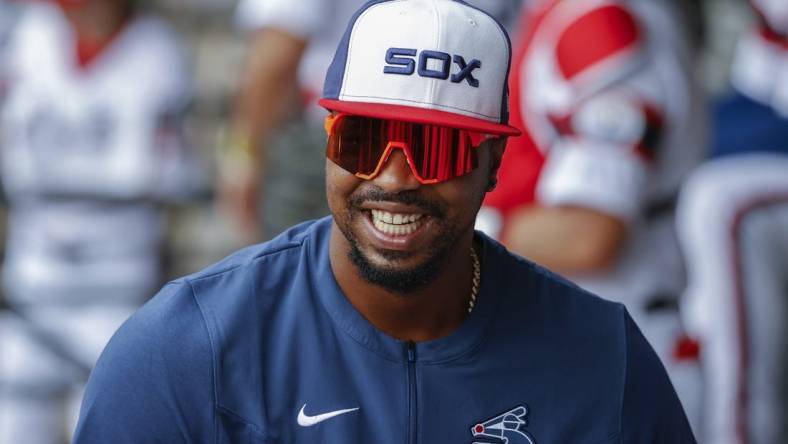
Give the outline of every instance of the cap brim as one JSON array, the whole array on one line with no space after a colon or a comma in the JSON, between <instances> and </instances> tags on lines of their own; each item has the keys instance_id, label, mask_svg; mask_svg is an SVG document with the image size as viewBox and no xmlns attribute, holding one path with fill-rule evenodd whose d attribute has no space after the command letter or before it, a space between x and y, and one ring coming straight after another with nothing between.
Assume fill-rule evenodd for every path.
<instances>
[{"instance_id":1,"label":"cap brim","mask_svg":"<svg viewBox=\"0 0 788 444\"><path fill-rule=\"evenodd\" d=\"M521 136L521 131L513 126L491 122L482 119L441 111L408 106L374 103L344 101L329 99L321 99L317 102L329 111L333 111L376 118L390 119L417 123L434 124L489 134L507 136Z\"/></svg>"}]
</instances>

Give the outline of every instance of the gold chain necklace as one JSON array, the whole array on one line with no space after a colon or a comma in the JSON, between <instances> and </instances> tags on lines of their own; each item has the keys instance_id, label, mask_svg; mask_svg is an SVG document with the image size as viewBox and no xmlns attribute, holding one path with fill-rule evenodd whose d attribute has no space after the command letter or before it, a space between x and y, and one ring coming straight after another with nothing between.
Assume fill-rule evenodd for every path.
<instances>
[{"instance_id":1,"label":"gold chain necklace","mask_svg":"<svg viewBox=\"0 0 788 444\"><path fill-rule=\"evenodd\" d=\"M478 294L480 286L480 274L481 272L479 259L473 247L471 247L470 252L473 268L473 274L471 292L467 310L469 315L475 307L476 301Z\"/></svg>"}]
</instances>

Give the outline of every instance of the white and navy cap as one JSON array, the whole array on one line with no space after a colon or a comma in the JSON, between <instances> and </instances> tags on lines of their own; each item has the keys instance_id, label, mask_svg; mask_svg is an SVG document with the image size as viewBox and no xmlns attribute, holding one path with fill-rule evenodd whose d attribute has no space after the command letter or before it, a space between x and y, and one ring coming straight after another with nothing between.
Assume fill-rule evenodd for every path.
<instances>
[{"instance_id":1,"label":"white and navy cap","mask_svg":"<svg viewBox=\"0 0 788 444\"><path fill-rule=\"evenodd\" d=\"M508 125L508 94L507 81L511 58L511 44L505 29L487 13L459 0L371 0L354 14L340 43L326 77L321 105L329 110L372 117L435 124L499 135L520 135L520 130Z\"/></svg>"}]
</instances>

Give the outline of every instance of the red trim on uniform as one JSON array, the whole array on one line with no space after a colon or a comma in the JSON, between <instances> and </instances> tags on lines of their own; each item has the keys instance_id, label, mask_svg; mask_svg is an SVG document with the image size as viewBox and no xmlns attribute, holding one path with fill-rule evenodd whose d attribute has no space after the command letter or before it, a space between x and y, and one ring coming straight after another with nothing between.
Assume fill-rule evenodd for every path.
<instances>
[{"instance_id":1,"label":"red trim on uniform","mask_svg":"<svg viewBox=\"0 0 788 444\"><path fill-rule=\"evenodd\" d=\"M629 11L618 5L610 5L595 9L578 18L564 30L559 39L556 49L558 67L565 78L570 80L581 73L611 57L637 45L641 39L640 30L636 21Z\"/></svg>"},{"instance_id":2,"label":"red trim on uniform","mask_svg":"<svg viewBox=\"0 0 788 444\"><path fill-rule=\"evenodd\" d=\"M673 358L677 361L692 361L690 362L698 361L700 357L700 351L701 347L699 342L693 338L683 335L678 339L674 345L673 354Z\"/></svg>"},{"instance_id":3,"label":"red trim on uniform","mask_svg":"<svg viewBox=\"0 0 788 444\"><path fill-rule=\"evenodd\" d=\"M103 39L99 40L87 40L84 35L80 35L75 28L76 40L74 49L77 66L83 69L87 68L102 54L110 47L125 30L128 24L132 21L131 16L122 22L110 35ZM74 8L79 7L76 3Z\"/></svg>"},{"instance_id":4,"label":"red trim on uniform","mask_svg":"<svg viewBox=\"0 0 788 444\"><path fill-rule=\"evenodd\" d=\"M104 42L91 42L86 40L78 39L76 43L76 60L78 65L82 68L84 68L98 56L107 44Z\"/></svg>"},{"instance_id":5,"label":"red trim on uniform","mask_svg":"<svg viewBox=\"0 0 788 444\"><path fill-rule=\"evenodd\" d=\"M759 9L755 4L751 2L753 9L756 14L758 25L758 34L765 40L773 44L781 46L786 49L788 49L788 35L785 34L774 29L770 24L764 12Z\"/></svg>"},{"instance_id":6,"label":"red trim on uniform","mask_svg":"<svg viewBox=\"0 0 788 444\"><path fill-rule=\"evenodd\" d=\"M788 203L788 194L775 194L747 202L737 210L732 224L731 233L735 287L734 298L734 303L738 317L736 323L739 339L739 364L738 385L736 399L738 410L736 414L736 433L740 444L745 444L749 443L748 426L748 416L749 394L747 390L747 374L749 358L749 338L748 334L746 294L744 286L744 275L741 246L741 229L746 217L755 210L781 203Z\"/></svg>"},{"instance_id":7,"label":"red trim on uniform","mask_svg":"<svg viewBox=\"0 0 788 444\"><path fill-rule=\"evenodd\" d=\"M559 135L563 136L574 135L576 134L572 121L574 114L574 112L562 115L551 114L547 114L547 117Z\"/></svg>"},{"instance_id":8,"label":"red trim on uniform","mask_svg":"<svg viewBox=\"0 0 788 444\"><path fill-rule=\"evenodd\" d=\"M652 164L656 159L658 148L661 142L662 137L665 132L665 120L663 114L660 110L648 103L643 103L642 108L644 112L646 120L646 124L643 136L640 143L635 146L635 152L643 159Z\"/></svg>"},{"instance_id":9,"label":"red trim on uniform","mask_svg":"<svg viewBox=\"0 0 788 444\"><path fill-rule=\"evenodd\" d=\"M99 41L90 41L85 39L81 36L77 36L76 47L76 59L78 66L85 69L89 65L112 44L125 28L125 22L106 39Z\"/></svg>"},{"instance_id":10,"label":"red trim on uniform","mask_svg":"<svg viewBox=\"0 0 788 444\"><path fill-rule=\"evenodd\" d=\"M778 33L769 27L765 24L761 24L763 25L758 28L759 35L766 41L772 44L777 45L784 49L788 49L788 38L784 35Z\"/></svg>"},{"instance_id":11,"label":"red trim on uniform","mask_svg":"<svg viewBox=\"0 0 788 444\"><path fill-rule=\"evenodd\" d=\"M317 102L328 110L369 117L419 123L440 125L455 128L495 135L514 136L519 136L522 131L512 126L488 121L480 119L437 110L398 105L343 101L328 99L321 99Z\"/></svg>"}]
</instances>

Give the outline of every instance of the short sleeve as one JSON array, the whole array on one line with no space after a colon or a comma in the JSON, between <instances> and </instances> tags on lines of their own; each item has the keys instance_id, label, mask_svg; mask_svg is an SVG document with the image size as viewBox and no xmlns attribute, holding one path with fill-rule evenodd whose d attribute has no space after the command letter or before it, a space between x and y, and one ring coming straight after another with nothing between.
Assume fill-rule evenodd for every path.
<instances>
[{"instance_id":1,"label":"short sleeve","mask_svg":"<svg viewBox=\"0 0 788 444\"><path fill-rule=\"evenodd\" d=\"M573 141L565 141L553 147L553 151L545 164L537 189L537 198L540 203L547 206L576 206L593 209L616 217L629 222L636 218L642 207L643 195L648 172L646 166L639 161L621 153L610 153L608 147L600 146L581 146Z\"/></svg>"},{"instance_id":2,"label":"short sleeve","mask_svg":"<svg viewBox=\"0 0 788 444\"><path fill-rule=\"evenodd\" d=\"M79 421L74 439L76 444L161 442L165 443L214 442L214 405L212 353L206 327L190 286L182 283L169 285L124 324L107 345L90 377L83 400Z\"/></svg>"},{"instance_id":3,"label":"short sleeve","mask_svg":"<svg viewBox=\"0 0 788 444\"><path fill-rule=\"evenodd\" d=\"M574 18L561 32L555 47L554 59L567 94L561 106L547 106L543 111L543 120L551 125L552 140L545 152L545 161L536 188L536 198L541 204L549 206L576 206L596 210L628 222L638 217L642 210L652 167L665 131L661 93L662 85L649 58L642 27L629 10L613 2L602 2L600 6L591 8Z\"/></svg>"},{"instance_id":4,"label":"short sleeve","mask_svg":"<svg viewBox=\"0 0 788 444\"><path fill-rule=\"evenodd\" d=\"M558 136L546 156L544 167L537 186L537 198L542 204L551 206L574 205L595 209L627 221L636 217L641 209L652 160L661 128L661 119L658 112L654 111L634 92L622 86L620 91L612 90L588 99L567 116L553 119Z\"/></svg>"},{"instance_id":5,"label":"short sleeve","mask_svg":"<svg viewBox=\"0 0 788 444\"><path fill-rule=\"evenodd\" d=\"M305 39L310 38L316 34L324 24L326 13L325 9L330 2L319 0L300 0L296 1L286 0L241 0L236 11L236 23L242 29L251 30L269 27L279 29Z\"/></svg>"},{"instance_id":6,"label":"short sleeve","mask_svg":"<svg viewBox=\"0 0 788 444\"><path fill-rule=\"evenodd\" d=\"M624 322L624 331L626 338L626 368L624 390L621 412L621 442L630 443L654 443L695 444L696 442L683 409L677 395L661 362L627 312Z\"/></svg>"}]
</instances>

